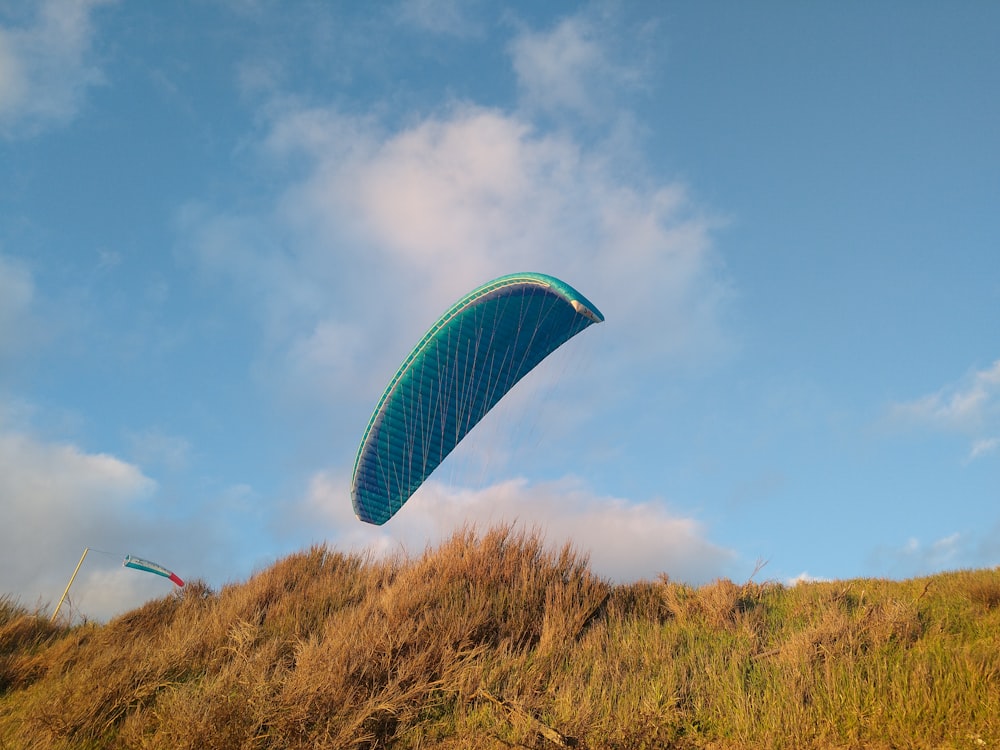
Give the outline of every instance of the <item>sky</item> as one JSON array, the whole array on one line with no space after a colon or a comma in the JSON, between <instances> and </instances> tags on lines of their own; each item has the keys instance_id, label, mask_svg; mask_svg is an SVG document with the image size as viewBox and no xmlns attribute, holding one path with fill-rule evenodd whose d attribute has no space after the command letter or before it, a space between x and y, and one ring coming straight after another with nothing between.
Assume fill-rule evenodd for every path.
<instances>
[{"instance_id":1,"label":"sky","mask_svg":"<svg viewBox=\"0 0 1000 750\"><path fill-rule=\"evenodd\" d=\"M103 621L173 590L170 581L120 566L125 553L147 558L218 590L314 543L365 554L419 554L460 530L509 523L589 556L594 571L617 583L666 576L695 585L720 578L780 581L911 576L1000 565L1000 50L1000 5L990 2L781 3L387 1L383 2L16 0L0 6L0 591L28 607L50 612L85 548L91 549L65 605L69 618ZM349 487L357 445L381 392L412 346L451 303L493 277L520 271L548 272L580 290L607 317L563 346L515 388L393 519L380 528L361 523L352 512Z\"/></svg>"}]
</instances>

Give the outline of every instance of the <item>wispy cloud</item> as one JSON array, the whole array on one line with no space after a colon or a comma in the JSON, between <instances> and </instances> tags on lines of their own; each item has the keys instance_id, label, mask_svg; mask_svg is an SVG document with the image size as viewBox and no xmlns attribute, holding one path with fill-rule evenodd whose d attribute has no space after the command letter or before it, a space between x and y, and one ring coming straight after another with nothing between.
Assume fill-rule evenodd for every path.
<instances>
[{"instance_id":1,"label":"wispy cloud","mask_svg":"<svg viewBox=\"0 0 1000 750\"><path fill-rule=\"evenodd\" d=\"M0 255L0 363L8 355L21 348L30 335L26 328L31 307L35 294L35 285L31 274L25 265L11 258Z\"/></svg>"},{"instance_id":2,"label":"wispy cloud","mask_svg":"<svg viewBox=\"0 0 1000 750\"><path fill-rule=\"evenodd\" d=\"M971 462L981 457L1000 449L1000 437L991 437L975 440L972 445L967 460Z\"/></svg>"},{"instance_id":3,"label":"wispy cloud","mask_svg":"<svg viewBox=\"0 0 1000 750\"><path fill-rule=\"evenodd\" d=\"M191 458L192 448L190 442L182 437L166 434L154 428L141 431L132 431L127 434L127 439L130 446L132 456L140 465L163 467L172 471L179 471L188 466Z\"/></svg>"},{"instance_id":4,"label":"wispy cloud","mask_svg":"<svg viewBox=\"0 0 1000 750\"><path fill-rule=\"evenodd\" d=\"M360 549L417 552L450 536L455 530L455 517L481 528L505 522L520 524L529 529L539 529L553 546L571 542L578 551L588 554L595 572L619 581L651 578L663 572L677 579L695 583L705 582L728 574L736 558L735 553L708 540L705 528L697 520L672 513L664 503L655 501L639 502L594 493L578 480L568 478L553 482L531 483L524 479L515 479L478 489L458 488L433 481L427 482L389 523L379 528L357 522L349 502L349 483L344 475L321 473L314 476L301 512L312 519L312 528L325 528L338 545Z\"/></svg>"},{"instance_id":5,"label":"wispy cloud","mask_svg":"<svg viewBox=\"0 0 1000 750\"><path fill-rule=\"evenodd\" d=\"M483 33L482 25L475 12L476 6L482 4L468 0L400 0L395 16L399 21L412 25L418 29L432 33L463 38L475 37Z\"/></svg>"},{"instance_id":6,"label":"wispy cloud","mask_svg":"<svg viewBox=\"0 0 1000 750\"><path fill-rule=\"evenodd\" d=\"M623 92L633 90L640 85L644 77L644 65L626 59L643 47L634 30L629 33L631 45L618 44L614 30L616 19L612 16L602 15L592 9L563 19L549 30L524 30L509 44L509 51L521 94L521 104L526 110L560 118L566 116L604 121L627 110L614 104L622 100Z\"/></svg>"},{"instance_id":7,"label":"wispy cloud","mask_svg":"<svg viewBox=\"0 0 1000 750\"><path fill-rule=\"evenodd\" d=\"M62 124L72 119L81 105L88 88L104 81L103 76L92 54L93 29L92 16L95 9L114 0L47 0L36 6L35 16L21 26L0 27L0 134L8 137L32 135L49 126Z\"/></svg>"},{"instance_id":8,"label":"wispy cloud","mask_svg":"<svg viewBox=\"0 0 1000 750\"><path fill-rule=\"evenodd\" d=\"M987 368L973 372L962 380L909 402L893 405L893 413L897 418L926 424L937 427L966 431L978 429L989 417L994 416L1000 402L1000 359Z\"/></svg>"},{"instance_id":9,"label":"wispy cloud","mask_svg":"<svg viewBox=\"0 0 1000 750\"><path fill-rule=\"evenodd\" d=\"M989 563L982 556L982 545L969 533L954 532L929 542L912 537L900 546L881 548L874 553L872 562L875 567L895 577L909 577L928 574L942 570L970 567L979 567Z\"/></svg>"},{"instance_id":10,"label":"wispy cloud","mask_svg":"<svg viewBox=\"0 0 1000 750\"><path fill-rule=\"evenodd\" d=\"M1000 429L1000 359L987 368L974 371L961 380L912 401L894 404L890 409L890 419L897 424L919 426L967 435L973 439L966 461L972 461L991 453L1000 445L1000 439L990 435Z\"/></svg>"}]
</instances>

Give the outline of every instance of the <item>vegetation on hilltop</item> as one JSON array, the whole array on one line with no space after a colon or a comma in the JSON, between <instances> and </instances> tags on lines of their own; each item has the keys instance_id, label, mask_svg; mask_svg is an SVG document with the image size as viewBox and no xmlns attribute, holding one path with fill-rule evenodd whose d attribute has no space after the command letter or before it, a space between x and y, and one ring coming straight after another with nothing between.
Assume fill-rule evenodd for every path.
<instances>
[{"instance_id":1,"label":"vegetation on hilltop","mask_svg":"<svg viewBox=\"0 0 1000 750\"><path fill-rule=\"evenodd\" d=\"M103 748L265 750L281 748L489 748L574 746L584 748L986 748L1000 745L1000 570L964 571L905 581L855 580L794 586L721 580L697 589L665 579L615 586L591 573L586 559L569 548L550 550L537 535L502 526L480 535L468 529L417 558L376 559L316 546L217 593L201 582L102 624L61 626L0 597L0 748Z\"/></svg>"}]
</instances>

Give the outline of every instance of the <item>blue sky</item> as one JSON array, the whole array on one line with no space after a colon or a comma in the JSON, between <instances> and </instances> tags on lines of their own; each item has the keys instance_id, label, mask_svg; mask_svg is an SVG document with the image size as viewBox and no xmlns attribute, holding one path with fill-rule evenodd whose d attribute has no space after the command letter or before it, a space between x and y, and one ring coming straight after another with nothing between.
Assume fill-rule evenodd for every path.
<instances>
[{"instance_id":1,"label":"blue sky","mask_svg":"<svg viewBox=\"0 0 1000 750\"><path fill-rule=\"evenodd\" d=\"M170 582L119 567L124 553L146 557L215 587L244 579L280 557L319 541L340 549L419 552L465 525L514 521L588 553L597 572L619 581L667 575L694 584L722 577L772 579L906 577L957 568L1000 566L1000 231L1000 7L993 3L499 3L420 0L372 4L246 1L149 3L49 0L3 5L0 15L0 588L29 606L55 602L85 546L94 548L73 587L71 613L101 620L171 590ZM353 517L348 490L356 447L379 394L414 342L456 298L492 277L525 269L557 275L592 299L608 319L570 342L521 383L386 527L368 527Z\"/></svg>"}]
</instances>

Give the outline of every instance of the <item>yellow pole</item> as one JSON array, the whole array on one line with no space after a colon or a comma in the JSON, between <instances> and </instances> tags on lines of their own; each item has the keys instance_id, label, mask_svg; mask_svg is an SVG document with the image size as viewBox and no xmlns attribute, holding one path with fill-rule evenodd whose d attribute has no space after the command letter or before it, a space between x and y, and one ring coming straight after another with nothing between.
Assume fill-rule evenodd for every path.
<instances>
[{"instance_id":1,"label":"yellow pole","mask_svg":"<svg viewBox=\"0 0 1000 750\"><path fill-rule=\"evenodd\" d=\"M66 587L50 619L50 623L54 622L61 606L66 597L73 582L83 563L86 556L89 551L89 547L85 547L84 551Z\"/></svg>"}]
</instances>

